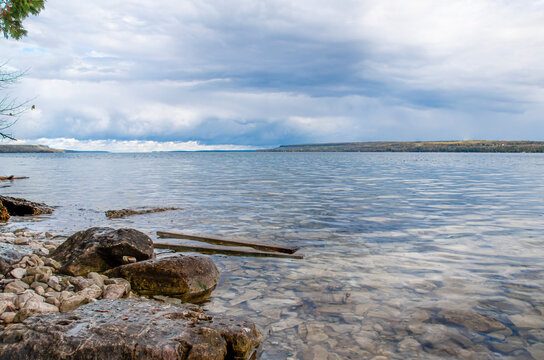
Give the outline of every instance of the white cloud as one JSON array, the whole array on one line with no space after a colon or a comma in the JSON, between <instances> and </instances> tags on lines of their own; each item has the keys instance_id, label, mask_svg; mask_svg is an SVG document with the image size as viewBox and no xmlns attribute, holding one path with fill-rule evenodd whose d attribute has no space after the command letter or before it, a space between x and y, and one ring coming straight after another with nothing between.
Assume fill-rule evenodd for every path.
<instances>
[{"instance_id":1,"label":"white cloud","mask_svg":"<svg viewBox=\"0 0 544 360\"><path fill-rule=\"evenodd\" d=\"M165 142L134 140L118 140L114 139L96 140L80 140L72 138L39 138L37 139L23 139L16 141L10 141L9 144L35 144L46 145L52 148L80 151L98 151L121 152L141 152L164 151L240 151L255 150L256 147L235 145L205 145L201 144L197 141L177 142L173 141Z\"/></svg>"}]
</instances>

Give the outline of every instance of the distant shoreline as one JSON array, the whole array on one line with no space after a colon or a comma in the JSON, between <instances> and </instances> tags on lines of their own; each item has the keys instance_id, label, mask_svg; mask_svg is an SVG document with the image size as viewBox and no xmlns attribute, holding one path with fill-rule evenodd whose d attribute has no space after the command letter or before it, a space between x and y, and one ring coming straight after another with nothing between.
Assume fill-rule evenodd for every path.
<instances>
[{"instance_id":1,"label":"distant shoreline","mask_svg":"<svg viewBox=\"0 0 544 360\"><path fill-rule=\"evenodd\" d=\"M226 152L468 152L491 153L544 153L544 141L511 141L489 140L477 140L459 141L455 140L453 141L428 141L406 142L386 142L386 141L374 142L317 143L285 145L270 149L244 150L209 150L187 151L180 150L166 151L150 151L150 153L215 152L221 153ZM45 145L0 145L0 153L113 153L106 151L80 151L51 148Z\"/></svg>"},{"instance_id":2,"label":"distant shoreline","mask_svg":"<svg viewBox=\"0 0 544 360\"><path fill-rule=\"evenodd\" d=\"M486 141L473 140L469 141L432 141L410 142L361 142L339 143L308 144L286 145L279 146L279 148L259 150L265 152L474 152L497 153L544 153L544 141Z\"/></svg>"}]
</instances>

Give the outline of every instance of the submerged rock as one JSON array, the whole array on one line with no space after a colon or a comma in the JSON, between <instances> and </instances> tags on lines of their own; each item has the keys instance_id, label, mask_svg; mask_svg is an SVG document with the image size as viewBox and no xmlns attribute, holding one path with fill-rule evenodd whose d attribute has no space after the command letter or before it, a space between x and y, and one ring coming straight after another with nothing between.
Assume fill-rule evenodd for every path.
<instances>
[{"instance_id":1,"label":"submerged rock","mask_svg":"<svg viewBox=\"0 0 544 360\"><path fill-rule=\"evenodd\" d=\"M152 258L153 254L153 245L152 241L148 236L141 232L133 229L121 229L115 230L111 228L99 227L95 227L82 231L78 232L70 237L54 251L50 254L54 259L62 263L61 272L74 276L79 275L85 275L91 272L102 272L123 264L123 257L128 256L134 257L140 261Z\"/></svg>"},{"instance_id":2,"label":"submerged rock","mask_svg":"<svg viewBox=\"0 0 544 360\"><path fill-rule=\"evenodd\" d=\"M45 214L51 214L54 209L43 203L33 202L21 198L17 198L5 196L0 196L0 201L3 205L9 214L9 215L14 216L36 215ZM2 211L0 208L0 212Z\"/></svg>"},{"instance_id":3,"label":"submerged rock","mask_svg":"<svg viewBox=\"0 0 544 360\"><path fill-rule=\"evenodd\" d=\"M136 209L127 209L113 210L109 210L105 212L106 217L111 218L123 218L128 216L162 212L174 210L180 210L180 208L170 207L166 207L162 208L158 208Z\"/></svg>"},{"instance_id":4,"label":"submerged rock","mask_svg":"<svg viewBox=\"0 0 544 360\"><path fill-rule=\"evenodd\" d=\"M219 277L219 272L216 266L210 258L201 256L190 256L176 255L153 260L149 260L121 266L104 273L112 277L122 277L130 281L132 290L144 295L163 295L180 298L185 301L196 302L200 302L209 296L211 292L217 285Z\"/></svg>"},{"instance_id":5,"label":"submerged rock","mask_svg":"<svg viewBox=\"0 0 544 360\"><path fill-rule=\"evenodd\" d=\"M11 325L0 334L0 359L65 359L69 358L86 359L190 359L194 360L237 359L248 359L262 340L262 336L252 322L206 315L200 308L175 306L153 301L125 300L103 300L92 304L85 305L70 313L59 313L45 314L29 318L24 323Z\"/></svg>"},{"instance_id":6,"label":"submerged rock","mask_svg":"<svg viewBox=\"0 0 544 360\"><path fill-rule=\"evenodd\" d=\"M492 330L500 330L505 328L505 325L493 318L489 316L473 311L462 312L462 311L443 310L437 315L443 318L446 322L453 323L458 325L463 326L475 331L484 332L488 332Z\"/></svg>"}]
</instances>

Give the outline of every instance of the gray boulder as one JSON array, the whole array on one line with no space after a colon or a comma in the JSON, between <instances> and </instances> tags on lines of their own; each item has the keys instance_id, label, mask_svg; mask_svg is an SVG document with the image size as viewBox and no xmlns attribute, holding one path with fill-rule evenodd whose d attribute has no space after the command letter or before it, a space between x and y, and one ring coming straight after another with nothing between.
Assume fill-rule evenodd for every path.
<instances>
[{"instance_id":1,"label":"gray boulder","mask_svg":"<svg viewBox=\"0 0 544 360\"><path fill-rule=\"evenodd\" d=\"M133 229L115 229L103 227L96 227L78 232L70 237L54 251L51 253L51 257L63 264L60 270L63 273L74 276L84 276L91 272L102 272L123 264L123 257L126 256L134 257L139 261L150 259L153 255L153 245L152 241L148 236L141 232Z\"/></svg>"},{"instance_id":2,"label":"gray boulder","mask_svg":"<svg viewBox=\"0 0 544 360\"><path fill-rule=\"evenodd\" d=\"M31 359L55 360L60 359L100 360L105 359L117 360L124 359L185 359L190 360L249 359L263 338L252 322L207 315L197 307L183 307L151 301L129 300L102 300L92 304L85 305L70 313L56 313L44 314L29 318L24 323L12 325L0 333L0 360Z\"/></svg>"},{"instance_id":3,"label":"gray boulder","mask_svg":"<svg viewBox=\"0 0 544 360\"><path fill-rule=\"evenodd\" d=\"M215 264L210 258L201 256L184 256L179 254L177 255L164 257L159 259L150 260L124 265L108 271L104 274L110 277L121 277L126 279L130 282L132 290L143 295L162 295L179 298L185 301L199 303L208 297L216 286L218 282L220 274Z\"/></svg>"}]
</instances>

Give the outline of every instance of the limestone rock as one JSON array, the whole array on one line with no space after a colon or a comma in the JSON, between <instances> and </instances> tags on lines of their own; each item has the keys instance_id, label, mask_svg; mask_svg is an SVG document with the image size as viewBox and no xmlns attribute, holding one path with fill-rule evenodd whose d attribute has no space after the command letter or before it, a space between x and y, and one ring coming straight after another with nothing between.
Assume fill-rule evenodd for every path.
<instances>
[{"instance_id":1,"label":"limestone rock","mask_svg":"<svg viewBox=\"0 0 544 360\"><path fill-rule=\"evenodd\" d=\"M38 314L52 312L57 312L60 310L56 306L44 302L34 298L32 298L25 303L24 308L19 311L15 317L13 321L16 322L21 322L30 317Z\"/></svg>"},{"instance_id":2,"label":"limestone rock","mask_svg":"<svg viewBox=\"0 0 544 360\"><path fill-rule=\"evenodd\" d=\"M208 316L197 308L175 306L153 301L123 300L104 300L83 306L71 313L44 314L27 319L24 323L12 325L0 333L0 359L39 359L48 360L70 358L85 360L90 359L98 360L105 359L189 359L193 360L248 359L263 339L253 323L234 319Z\"/></svg>"},{"instance_id":3,"label":"limestone rock","mask_svg":"<svg viewBox=\"0 0 544 360\"><path fill-rule=\"evenodd\" d=\"M4 321L4 323L8 324L14 322L15 318L17 314L16 312L5 312L0 315L0 320Z\"/></svg>"},{"instance_id":4,"label":"limestone rock","mask_svg":"<svg viewBox=\"0 0 544 360\"><path fill-rule=\"evenodd\" d=\"M532 314L520 314L514 315L509 317L510 321L518 328L530 328L539 329L544 328L544 317Z\"/></svg>"},{"instance_id":5,"label":"limestone rock","mask_svg":"<svg viewBox=\"0 0 544 360\"><path fill-rule=\"evenodd\" d=\"M5 286L4 291L6 293L10 293L19 294L29 288L29 285L19 280L14 280L16 281L11 282Z\"/></svg>"},{"instance_id":6,"label":"limestone rock","mask_svg":"<svg viewBox=\"0 0 544 360\"><path fill-rule=\"evenodd\" d=\"M67 298L61 301L60 310L62 312L68 312L72 311L85 304L89 302L89 299L82 295L76 295Z\"/></svg>"},{"instance_id":7,"label":"limestone rock","mask_svg":"<svg viewBox=\"0 0 544 360\"><path fill-rule=\"evenodd\" d=\"M102 290L98 285L94 284L76 293L76 295L79 295L84 297L89 301L92 299L96 299L102 295Z\"/></svg>"},{"instance_id":8,"label":"limestone rock","mask_svg":"<svg viewBox=\"0 0 544 360\"><path fill-rule=\"evenodd\" d=\"M26 274L26 269L22 268L15 268L9 273L11 274L13 278L18 279L22 279Z\"/></svg>"},{"instance_id":9,"label":"limestone rock","mask_svg":"<svg viewBox=\"0 0 544 360\"><path fill-rule=\"evenodd\" d=\"M216 286L219 278L219 272L216 266L210 258L201 256L191 256L175 255L121 266L106 272L106 275L116 277L123 277L129 281L133 290L144 295L163 295L180 298L185 301L195 302L199 302L207 298Z\"/></svg>"},{"instance_id":10,"label":"limestone rock","mask_svg":"<svg viewBox=\"0 0 544 360\"><path fill-rule=\"evenodd\" d=\"M5 208L6 208L9 215L14 216L37 215L44 214L50 214L53 212L53 208L50 207L45 204L41 203L33 202L20 198L16 198L5 196L0 196L0 200Z\"/></svg>"},{"instance_id":11,"label":"limestone rock","mask_svg":"<svg viewBox=\"0 0 544 360\"><path fill-rule=\"evenodd\" d=\"M117 284L113 284L107 285L105 286L102 298L105 299L118 299L123 297L127 295L130 291L130 283L126 282L128 283L125 285Z\"/></svg>"},{"instance_id":12,"label":"limestone rock","mask_svg":"<svg viewBox=\"0 0 544 360\"><path fill-rule=\"evenodd\" d=\"M54 251L51 255L54 259L62 263L61 272L71 275L86 275L90 272L102 272L112 268L123 264L122 260L124 256L132 256L140 261L152 258L153 254L153 245L151 239L146 235L134 229L121 229L115 230L111 228L96 227L81 231L76 233L70 237Z\"/></svg>"}]
</instances>

